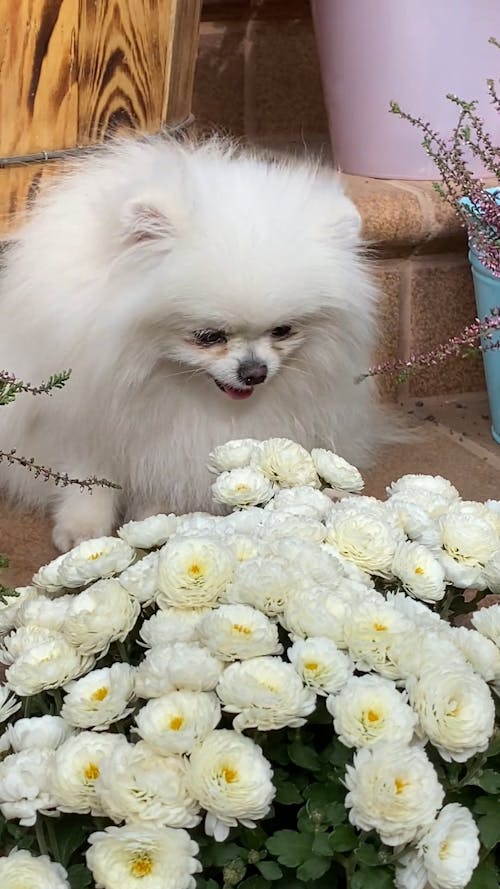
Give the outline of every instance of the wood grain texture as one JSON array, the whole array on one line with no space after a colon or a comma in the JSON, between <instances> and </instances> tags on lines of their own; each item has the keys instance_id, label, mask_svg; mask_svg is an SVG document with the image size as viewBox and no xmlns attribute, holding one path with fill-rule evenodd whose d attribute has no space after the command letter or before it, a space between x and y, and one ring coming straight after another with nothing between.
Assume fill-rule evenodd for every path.
<instances>
[{"instance_id":1,"label":"wood grain texture","mask_svg":"<svg viewBox=\"0 0 500 889\"><path fill-rule=\"evenodd\" d=\"M190 114L200 15L201 0L0 0L0 157L12 157L97 143L119 132L156 132L166 126L182 123ZM0 160L0 237L21 222L27 204L34 198L42 182L60 168L60 163L33 164L2 169Z\"/></svg>"}]
</instances>

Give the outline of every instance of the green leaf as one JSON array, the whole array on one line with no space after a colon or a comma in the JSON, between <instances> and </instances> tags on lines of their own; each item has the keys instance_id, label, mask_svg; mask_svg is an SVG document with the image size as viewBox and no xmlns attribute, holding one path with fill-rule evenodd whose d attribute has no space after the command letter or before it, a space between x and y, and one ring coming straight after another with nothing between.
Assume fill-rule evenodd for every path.
<instances>
[{"instance_id":1,"label":"green leaf","mask_svg":"<svg viewBox=\"0 0 500 889\"><path fill-rule=\"evenodd\" d=\"M500 875L492 854L477 867L466 889L498 889L500 882Z\"/></svg>"},{"instance_id":2,"label":"green leaf","mask_svg":"<svg viewBox=\"0 0 500 889\"><path fill-rule=\"evenodd\" d=\"M268 889L268 883L266 879L261 876L253 876L246 879L238 885L238 889Z\"/></svg>"},{"instance_id":3,"label":"green leaf","mask_svg":"<svg viewBox=\"0 0 500 889\"><path fill-rule=\"evenodd\" d=\"M275 801L284 805L301 804L303 800L302 795L296 786L291 781L285 782L287 781L279 782L280 781L276 782L275 781L276 791Z\"/></svg>"},{"instance_id":4,"label":"green leaf","mask_svg":"<svg viewBox=\"0 0 500 889\"><path fill-rule=\"evenodd\" d=\"M492 738L488 747L484 754L488 758L496 756L500 756L500 732L497 732Z\"/></svg>"},{"instance_id":5,"label":"green leaf","mask_svg":"<svg viewBox=\"0 0 500 889\"><path fill-rule=\"evenodd\" d=\"M68 879L72 889L84 889L92 885L92 876L89 870L83 864L75 864L67 869Z\"/></svg>"},{"instance_id":6,"label":"green leaf","mask_svg":"<svg viewBox=\"0 0 500 889\"><path fill-rule=\"evenodd\" d=\"M211 861L214 866L219 867L223 867L230 862L239 858L248 858L248 852L237 844L233 843L214 843L212 847Z\"/></svg>"},{"instance_id":7,"label":"green leaf","mask_svg":"<svg viewBox=\"0 0 500 889\"><path fill-rule=\"evenodd\" d=\"M341 824L347 819L347 812L343 803L333 803L328 806L325 813L328 823L334 826Z\"/></svg>"},{"instance_id":8,"label":"green leaf","mask_svg":"<svg viewBox=\"0 0 500 889\"><path fill-rule=\"evenodd\" d=\"M301 768L313 771L317 771L322 767L318 755L314 749L296 741L289 745L288 750L290 759L293 763Z\"/></svg>"},{"instance_id":9,"label":"green leaf","mask_svg":"<svg viewBox=\"0 0 500 889\"><path fill-rule=\"evenodd\" d=\"M500 821L496 815L486 815L478 818L478 825L481 843L488 849L494 848L500 841Z\"/></svg>"},{"instance_id":10,"label":"green leaf","mask_svg":"<svg viewBox=\"0 0 500 889\"><path fill-rule=\"evenodd\" d=\"M500 793L500 773L497 772L491 769L487 769L482 772L475 783L488 793L492 794L496 794Z\"/></svg>"},{"instance_id":11,"label":"green leaf","mask_svg":"<svg viewBox=\"0 0 500 889\"><path fill-rule=\"evenodd\" d=\"M367 843L361 843L354 852L357 860L362 864L368 867L378 866L380 865L380 861L378 853L374 846Z\"/></svg>"},{"instance_id":12,"label":"green leaf","mask_svg":"<svg viewBox=\"0 0 500 889\"><path fill-rule=\"evenodd\" d=\"M311 834L305 834L290 830L282 830L276 832L273 836L268 839L266 845L270 853L276 857L280 864L289 867L297 867L305 862L311 856L313 838Z\"/></svg>"},{"instance_id":13,"label":"green leaf","mask_svg":"<svg viewBox=\"0 0 500 889\"><path fill-rule=\"evenodd\" d=\"M245 828L241 827L239 830L239 837L246 848L250 850L260 850L264 848L267 839L267 835L261 827L258 826L254 828Z\"/></svg>"},{"instance_id":14,"label":"green leaf","mask_svg":"<svg viewBox=\"0 0 500 889\"><path fill-rule=\"evenodd\" d=\"M312 805L314 807L319 809L325 807L331 803L331 796L328 784L320 783L314 783L306 787L303 793L305 799L309 801Z\"/></svg>"},{"instance_id":15,"label":"green leaf","mask_svg":"<svg viewBox=\"0 0 500 889\"><path fill-rule=\"evenodd\" d=\"M283 871L276 862L270 861L257 862L256 867L260 872L263 877L267 880L272 881L280 879L283 875Z\"/></svg>"},{"instance_id":16,"label":"green leaf","mask_svg":"<svg viewBox=\"0 0 500 889\"><path fill-rule=\"evenodd\" d=\"M346 852L355 849L359 842L359 836L351 826L346 824L341 824L335 828L333 832L330 836L330 843L333 850L337 852Z\"/></svg>"},{"instance_id":17,"label":"green leaf","mask_svg":"<svg viewBox=\"0 0 500 889\"><path fill-rule=\"evenodd\" d=\"M383 868L367 868L361 867L355 873L350 884L351 889L393 889L394 885L394 875L389 869Z\"/></svg>"},{"instance_id":18,"label":"green leaf","mask_svg":"<svg viewBox=\"0 0 500 889\"><path fill-rule=\"evenodd\" d=\"M67 868L73 855L86 841L89 834L89 829L80 821L82 819L74 820L67 817L63 817L58 821L51 819L50 824L56 835L59 854L59 860L62 865Z\"/></svg>"},{"instance_id":19,"label":"green leaf","mask_svg":"<svg viewBox=\"0 0 500 889\"><path fill-rule=\"evenodd\" d=\"M317 879L324 875L330 868L331 863L329 858L318 856L308 858L297 870L297 876L301 881L306 882Z\"/></svg>"},{"instance_id":20,"label":"green leaf","mask_svg":"<svg viewBox=\"0 0 500 889\"><path fill-rule=\"evenodd\" d=\"M346 764L352 760L353 754L353 750L344 746L344 745L337 741L330 755L329 760L332 764L343 769L345 768Z\"/></svg>"},{"instance_id":21,"label":"green leaf","mask_svg":"<svg viewBox=\"0 0 500 889\"><path fill-rule=\"evenodd\" d=\"M474 812L481 814L486 814L496 816L500 819L500 799L494 799L485 796L481 796L474 802L473 807Z\"/></svg>"},{"instance_id":22,"label":"green leaf","mask_svg":"<svg viewBox=\"0 0 500 889\"><path fill-rule=\"evenodd\" d=\"M323 832L319 832L315 834L312 846L312 851L317 855L329 857L332 857L334 853L329 840L329 835Z\"/></svg>"}]
</instances>

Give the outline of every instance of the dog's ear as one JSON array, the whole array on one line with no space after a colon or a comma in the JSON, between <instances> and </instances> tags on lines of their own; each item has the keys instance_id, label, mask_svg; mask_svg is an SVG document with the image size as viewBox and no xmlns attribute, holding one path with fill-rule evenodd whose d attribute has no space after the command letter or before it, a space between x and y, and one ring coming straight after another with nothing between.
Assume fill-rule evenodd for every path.
<instances>
[{"instance_id":1,"label":"dog's ear","mask_svg":"<svg viewBox=\"0 0 500 889\"><path fill-rule=\"evenodd\" d=\"M148 199L135 199L130 201L124 206L121 216L121 235L123 243L129 247L145 245L155 248L155 252L169 252L176 235L175 228L165 211L153 201Z\"/></svg>"}]
</instances>

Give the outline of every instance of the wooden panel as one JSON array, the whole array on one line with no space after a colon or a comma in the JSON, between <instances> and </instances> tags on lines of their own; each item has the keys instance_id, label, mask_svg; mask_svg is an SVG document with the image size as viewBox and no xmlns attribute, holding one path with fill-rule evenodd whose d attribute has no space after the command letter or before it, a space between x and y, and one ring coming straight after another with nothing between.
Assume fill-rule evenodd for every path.
<instances>
[{"instance_id":1,"label":"wooden panel","mask_svg":"<svg viewBox=\"0 0 500 889\"><path fill-rule=\"evenodd\" d=\"M162 120L170 125L182 124L190 115L199 38L199 29L201 13L201 0L177 0L174 27L172 31L170 49L166 59L164 106L162 113Z\"/></svg>"}]
</instances>

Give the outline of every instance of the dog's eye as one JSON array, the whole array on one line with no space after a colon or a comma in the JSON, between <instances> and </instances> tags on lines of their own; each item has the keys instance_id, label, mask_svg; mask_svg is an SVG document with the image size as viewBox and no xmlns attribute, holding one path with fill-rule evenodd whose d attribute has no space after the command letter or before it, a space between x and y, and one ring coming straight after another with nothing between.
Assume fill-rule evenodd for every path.
<instances>
[{"instance_id":1,"label":"dog's eye","mask_svg":"<svg viewBox=\"0 0 500 889\"><path fill-rule=\"evenodd\" d=\"M271 330L271 336L276 339L283 339L291 335L292 329L291 325L282 325L278 326Z\"/></svg>"},{"instance_id":2,"label":"dog's eye","mask_svg":"<svg viewBox=\"0 0 500 889\"><path fill-rule=\"evenodd\" d=\"M194 331L193 337L197 344L205 346L209 346L227 343L227 336L223 330L202 330L200 331Z\"/></svg>"}]
</instances>

